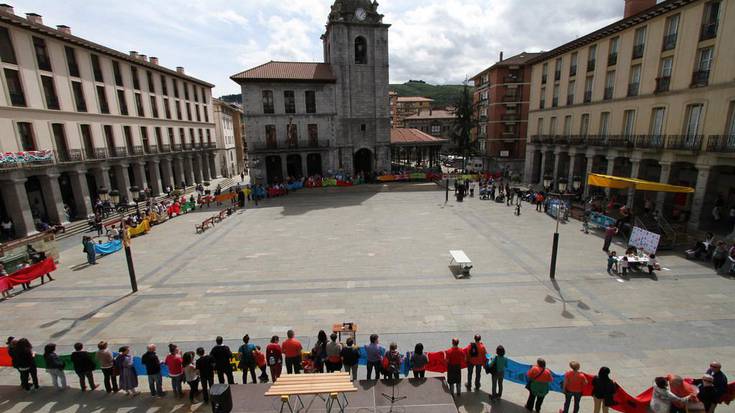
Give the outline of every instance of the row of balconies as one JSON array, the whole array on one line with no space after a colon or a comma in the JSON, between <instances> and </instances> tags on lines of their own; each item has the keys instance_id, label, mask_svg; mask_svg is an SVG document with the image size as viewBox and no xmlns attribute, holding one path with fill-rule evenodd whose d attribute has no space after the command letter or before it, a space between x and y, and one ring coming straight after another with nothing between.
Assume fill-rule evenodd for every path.
<instances>
[{"instance_id":1,"label":"row of balconies","mask_svg":"<svg viewBox=\"0 0 735 413\"><path fill-rule=\"evenodd\" d=\"M287 150L310 149L325 149L331 147L328 141L316 139L311 139L299 141L300 140L290 140L278 141L274 139L267 139L266 142L256 142L249 146L252 153Z\"/></svg>"},{"instance_id":2,"label":"row of balconies","mask_svg":"<svg viewBox=\"0 0 735 413\"><path fill-rule=\"evenodd\" d=\"M702 135L582 135L532 135L530 142L536 144L603 147L626 149L656 149L683 150L695 152L720 152L735 153L735 136L721 135L709 135L706 140Z\"/></svg>"}]
</instances>

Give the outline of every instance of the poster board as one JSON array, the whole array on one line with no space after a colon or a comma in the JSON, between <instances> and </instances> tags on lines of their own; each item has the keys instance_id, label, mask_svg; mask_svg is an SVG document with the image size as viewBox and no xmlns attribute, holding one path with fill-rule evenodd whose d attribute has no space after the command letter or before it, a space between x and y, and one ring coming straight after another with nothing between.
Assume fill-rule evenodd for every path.
<instances>
[{"instance_id":1,"label":"poster board","mask_svg":"<svg viewBox=\"0 0 735 413\"><path fill-rule=\"evenodd\" d=\"M653 233L638 227L633 227L628 243L629 246L634 246L640 250L650 254L656 252L660 239L660 234Z\"/></svg>"}]
</instances>

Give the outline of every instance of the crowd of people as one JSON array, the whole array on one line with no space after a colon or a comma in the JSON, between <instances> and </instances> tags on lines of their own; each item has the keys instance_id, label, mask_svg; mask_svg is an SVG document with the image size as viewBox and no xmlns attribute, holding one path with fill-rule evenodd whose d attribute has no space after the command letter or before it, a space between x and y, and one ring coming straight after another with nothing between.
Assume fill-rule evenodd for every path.
<instances>
[{"instance_id":1,"label":"crowd of people","mask_svg":"<svg viewBox=\"0 0 735 413\"><path fill-rule=\"evenodd\" d=\"M183 351L176 343L169 343L166 355L158 355L156 344L150 344L140 359L145 371L136 371L131 348L122 345L114 355L106 342L100 341L95 352L86 351L82 343L75 343L70 358L72 366L66 365L58 354L54 342L44 345L43 360L54 387L60 390L68 388L64 369L72 367L79 380L79 386L82 391L98 389L93 373L98 363L102 372L104 388L107 393L122 391L131 396L139 395L138 375L146 375L151 396L164 397L162 367L166 366L174 397L185 398L184 383L189 387L188 398L191 403L198 402L199 394L205 403L209 401L208 390L213 385L215 373L219 383L235 384L235 368L242 372L242 384L278 381L285 365L288 374L335 372L344 370L356 381L361 349L366 356L366 380L398 379L405 362L414 378L424 378L430 362L422 343L416 344L412 352L401 354L396 343L390 343L387 349L380 343L378 334L370 335L368 343L359 348L351 336L343 344L336 334L319 331L315 345L307 352L292 330L288 330L284 342L275 334L264 348L251 342L247 333L242 339L242 344L234 353L219 336L209 353L201 346L192 351ZM488 395L491 403L502 398L504 377L509 363L504 346L498 345L493 355L489 355L479 333L463 348L458 338L451 339L451 347L443 351L442 371L446 371L446 381L453 396L461 396L462 369L467 368L465 386L468 391L480 390L482 371L491 376L491 391ZM686 380L672 374L655 378L649 407L653 413L686 413L689 403L702 403L706 413L713 413L718 403L729 400L727 376L722 372L720 363L713 361L700 379ZM580 362L572 360L564 374L561 389L565 397L561 413L577 412L586 387L594 400L594 413L606 412L614 405L619 386L611 377L611 370L603 365L595 376L580 372ZM8 337L7 344L13 367L19 371L21 387L30 393L39 387L35 353L29 339ZM526 410L539 412L555 378L543 358L539 358L525 373L528 396L525 405Z\"/></svg>"}]
</instances>

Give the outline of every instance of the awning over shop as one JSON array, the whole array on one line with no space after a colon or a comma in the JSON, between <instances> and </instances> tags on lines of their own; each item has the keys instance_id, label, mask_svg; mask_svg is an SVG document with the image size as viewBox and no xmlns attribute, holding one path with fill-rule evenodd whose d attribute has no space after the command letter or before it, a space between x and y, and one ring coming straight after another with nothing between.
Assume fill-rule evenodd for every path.
<instances>
[{"instance_id":1,"label":"awning over shop","mask_svg":"<svg viewBox=\"0 0 735 413\"><path fill-rule=\"evenodd\" d=\"M588 175L588 184L594 186L616 189L627 189L632 188L636 190L647 191L682 193L694 193L694 188L689 187L672 185L656 182L633 178L621 177L606 175L592 173Z\"/></svg>"}]
</instances>

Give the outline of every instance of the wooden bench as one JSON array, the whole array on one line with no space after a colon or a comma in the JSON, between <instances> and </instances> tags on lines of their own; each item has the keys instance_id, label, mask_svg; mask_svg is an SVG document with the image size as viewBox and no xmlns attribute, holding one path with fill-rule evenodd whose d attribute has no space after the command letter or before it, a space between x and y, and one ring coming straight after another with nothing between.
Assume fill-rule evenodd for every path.
<instances>
[{"instance_id":1,"label":"wooden bench","mask_svg":"<svg viewBox=\"0 0 735 413\"><path fill-rule=\"evenodd\" d=\"M323 393L329 395L325 400L326 408L327 412L331 412L335 402L340 412L344 412L344 410L348 404L346 393L351 392L357 392L357 389L351 381L349 373L345 372L338 372L334 373L309 374L297 375L282 375L278 379L269 389L264 396L279 397L281 402L281 413L286 406L290 412L294 411L293 407L290 402L290 397L296 397L303 410L304 406L301 395L313 395L315 398ZM341 394L342 400L338 399Z\"/></svg>"},{"instance_id":2,"label":"wooden bench","mask_svg":"<svg viewBox=\"0 0 735 413\"><path fill-rule=\"evenodd\" d=\"M200 224L199 225L195 225L195 229L196 233L202 233L207 229L214 226L214 218L209 218L205 220Z\"/></svg>"},{"instance_id":3,"label":"wooden bench","mask_svg":"<svg viewBox=\"0 0 735 413\"><path fill-rule=\"evenodd\" d=\"M472 267L472 262L466 254L461 250L450 250L449 253L452 258L450 262L450 266L458 266L461 271L462 277L470 277L470 270L473 266Z\"/></svg>"}]
</instances>

